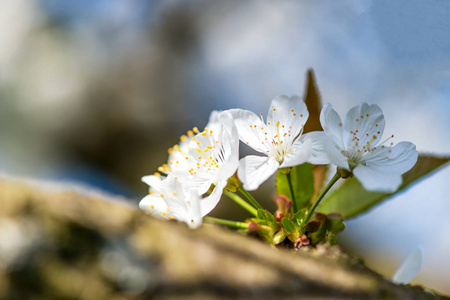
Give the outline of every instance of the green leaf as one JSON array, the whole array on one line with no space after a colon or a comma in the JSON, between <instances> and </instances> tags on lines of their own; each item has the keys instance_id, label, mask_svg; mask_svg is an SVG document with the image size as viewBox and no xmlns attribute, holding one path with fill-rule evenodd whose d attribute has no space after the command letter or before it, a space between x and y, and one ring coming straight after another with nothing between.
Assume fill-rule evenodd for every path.
<instances>
[{"instance_id":1,"label":"green leaf","mask_svg":"<svg viewBox=\"0 0 450 300\"><path fill-rule=\"evenodd\" d=\"M305 208L300 210L292 216L291 220L295 223L300 227L303 223L303 221L305 218L307 214L307 209Z\"/></svg>"},{"instance_id":2,"label":"green leaf","mask_svg":"<svg viewBox=\"0 0 450 300\"><path fill-rule=\"evenodd\" d=\"M390 193L372 192L365 190L356 178L350 178L345 180L341 186L329 193L327 197L322 202L318 210L323 213L340 213L344 219L354 217L368 210L375 205L386 199L390 198L408 187L445 164L450 161L450 157L438 157L430 155L419 155L416 165L409 171L403 175L403 182L398 191L394 193Z\"/></svg>"},{"instance_id":3,"label":"green leaf","mask_svg":"<svg viewBox=\"0 0 450 300\"><path fill-rule=\"evenodd\" d=\"M285 230L281 230L277 232L274 236L272 240L272 242L275 246L276 245L284 241L286 237L286 235L284 231Z\"/></svg>"},{"instance_id":4,"label":"green leaf","mask_svg":"<svg viewBox=\"0 0 450 300\"><path fill-rule=\"evenodd\" d=\"M297 229L294 223L290 220L286 218L283 218L281 223L287 235L288 235L295 232Z\"/></svg>"},{"instance_id":5,"label":"green leaf","mask_svg":"<svg viewBox=\"0 0 450 300\"><path fill-rule=\"evenodd\" d=\"M271 220L272 218L272 214L266 210L262 209L258 209L257 214L257 218L261 220Z\"/></svg>"},{"instance_id":6,"label":"green leaf","mask_svg":"<svg viewBox=\"0 0 450 300\"><path fill-rule=\"evenodd\" d=\"M297 203L296 207L299 209L306 207L309 207L309 201L314 193L314 184L313 169L311 165L307 163L297 166L293 167L290 172L295 198ZM286 175L280 171L277 172L276 180L277 194L286 196L292 200L292 198L289 187Z\"/></svg>"}]
</instances>

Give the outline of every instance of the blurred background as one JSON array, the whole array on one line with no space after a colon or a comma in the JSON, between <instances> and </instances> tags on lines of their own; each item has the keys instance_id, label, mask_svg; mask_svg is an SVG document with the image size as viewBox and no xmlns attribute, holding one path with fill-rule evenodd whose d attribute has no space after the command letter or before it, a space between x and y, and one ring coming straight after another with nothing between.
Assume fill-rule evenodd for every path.
<instances>
[{"instance_id":1,"label":"blurred background","mask_svg":"<svg viewBox=\"0 0 450 300\"><path fill-rule=\"evenodd\" d=\"M39 0L0 0L0 172L12 175L79 183L130 198L134 205L147 193L147 186L140 181L140 177L153 173L167 158L167 149L178 142L179 136L195 126L204 127L211 111L240 107L257 112L266 112L271 100L279 94L303 94L307 68L314 68L323 102L330 102L342 116L351 107L363 101L380 105L386 116L386 136L395 135L394 142L406 140L415 143L421 153L450 154L450 2L443 0L426 1L412 0L385 1L355 0L339 1L201 1ZM450 260L450 204L448 181L450 170L447 166L397 197L386 202L356 219L347 221L347 230L338 237L342 246L352 253L363 257L369 266L387 277L391 276L412 248L421 244L425 255L424 267L414 282L450 295ZM230 209L239 209L222 200L215 214L238 220L246 215L229 213ZM263 188L269 191L273 185L269 182Z\"/></svg>"}]
</instances>

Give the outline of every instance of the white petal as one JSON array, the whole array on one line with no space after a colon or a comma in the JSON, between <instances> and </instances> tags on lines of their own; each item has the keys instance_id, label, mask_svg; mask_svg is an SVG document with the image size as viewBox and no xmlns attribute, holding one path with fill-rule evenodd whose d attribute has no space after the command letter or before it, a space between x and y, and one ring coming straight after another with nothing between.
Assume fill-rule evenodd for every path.
<instances>
[{"instance_id":1,"label":"white petal","mask_svg":"<svg viewBox=\"0 0 450 300\"><path fill-rule=\"evenodd\" d=\"M270 144L265 141L265 133L270 133L265 123L251 111L244 110L240 109L232 109L227 111L232 115L238 131L240 140L241 140L246 144L251 147L258 152L267 153L269 149Z\"/></svg>"},{"instance_id":2,"label":"white petal","mask_svg":"<svg viewBox=\"0 0 450 300\"><path fill-rule=\"evenodd\" d=\"M165 202L167 206L167 211L174 217L179 220L184 221L187 219L188 211L188 206L185 197L184 191L180 182L170 175L162 182L160 189L161 196Z\"/></svg>"},{"instance_id":3,"label":"white petal","mask_svg":"<svg viewBox=\"0 0 450 300\"><path fill-rule=\"evenodd\" d=\"M201 195L207 192L212 184L214 183L214 179L210 176L206 176L206 174L201 173L199 174L191 175L185 171L175 171L170 174L177 178L177 180L181 182L184 190L188 190L193 189L197 191Z\"/></svg>"},{"instance_id":4,"label":"white petal","mask_svg":"<svg viewBox=\"0 0 450 300\"><path fill-rule=\"evenodd\" d=\"M361 182L365 189L369 191L374 191L390 193L395 192L402 183L402 179L401 175L397 173L393 173L383 172L379 168L375 168L359 164L353 171L353 173L357 179Z\"/></svg>"},{"instance_id":5,"label":"white petal","mask_svg":"<svg viewBox=\"0 0 450 300\"><path fill-rule=\"evenodd\" d=\"M267 123L270 130L270 137L276 140L280 137L284 142L293 141L301 131L308 118L309 114L305 103L300 97L296 96L288 97L289 96L282 95L272 100L267 119ZM277 136L277 138L273 137Z\"/></svg>"},{"instance_id":6,"label":"white petal","mask_svg":"<svg viewBox=\"0 0 450 300\"><path fill-rule=\"evenodd\" d=\"M422 247L419 246L412 251L401 265L397 270L392 279L394 283L401 284L407 284L412 281L415 276L419 273L422 268L423 264L423 256L424 256Z\"/></svg>"},{"instance_id":7,"label":"white petal","mask_svg":"<svg viewBox=\"0 0 450 300\"><path fill-rule=\"evenodd\" d=\"M200 203L201 199L197 193L193 192L189 192L185 194L189 209L188 210L188 218L186 221L190 228L194 229L199 227L202 223L202 217Z\"/></svg>"},{"instance_id":8,"label":"white petal","mask_svg":"<svg viewBox=\"0 0 450 300\"><path fill-rule=\"evenodd\" d=\"M287 155L281 166L282 167L290 167L298 165L307 162L313 164L327 164L330 162L328 157L324 149L326 141L328 138L324 132L320 132L311 132L303 135L294 143L293 148L293 152Z\"/></svg>"},{"instance_id":9,"label":"white petal","mask_svg":"<svg viewBox=\"0 0 450 300\"><path fill-rule=\"evenodd\" d=\"M226 180L233 175L236 171L238 167L239 163L239 145L238 132L233 119L232 115L228 111L224 111L220 116L220 120L222 124L223 130L222 136L220 137L221 141L223 160L216 176L217 180L221 181Z\"/></svg>"},{"instance_id":10,"label":"white petal","mask_svg":"<svg viewBox=\"0 0 450 300\"><path fill-rule=\"evenodd\" d=\"M215 110L210 113L209 120L206 126L204 126L210 130L216 131L219 130L219 129L221 125L219 119L219 117L221 113L221 111L219 111Z\"/></svg>"},{"instance_id":11,"label":"white petal","mask_svg":"<svg viewBox=\"0 0 450 300\"><path fill-rule=\"evenodd\" d=\"M385 125L384 115L378 105L374 104L369 106L367 103L363 103L350 109L346 116L344 124L344 128L347 132L351 132L356 133L355 137L359 139L358 143L362 147L368 142L370 142L372 146L376 145L380 139L383 133ZM350 135L347 142L350 143L350 140L354 136Z\"/></svg>"},{"instance_id":12,"label":"white petal","mask_svg":"<svg viewBox=\"0 0 450 300\"><path fill-rule=\"evenodd\" d=\"M365 154L364 161L370 166L376 167L385 172L390 172L399 174L403 174L412 168L416 164L418 157L418 152L416 149L415 145L409 142L401 142L392 147L377 147L373 152Z\"/></svg>"},{"instance_id":13,"label":"white petal","mask_svg":"<svg viewBox=\"0 0 450 300\"><path fill-rule=\"evenodd\" d=\"M346 149L345 144L346 139L344 135L343 124L341 119L337 113L332 107L332 105L327 103L321 110L320 119L321 124L324 131L338 147L342 150Z\"/></svg>"},{"instance_id":14,"label":"white petal","mask_svg":"<svg viewBox=\"0 0 450 300\"><path fill-rule=\"evenodd\" d=\"M238 176L240 180L243 184L244 188L249 191L255 190L265 181L272 175L276 172L280 165L274 158L265 157L257 156L247 156L240 160L239 165L238 172Z\"/></svg>"},{"instance_id":15,"label":"white petal","mask_svg":"<svg viewBox=\"0 0 450 300\"><path fill-rule=\"evenodd\" d=\"M223 190L227 184L227 182L225 181L220 181L214 188L211 194L208 196L200 200L200 211L202 216L204 216L214 209L220 200L223 192Z\"/></svg>"},{"instance_id":16,"label":"white petal","mask_svg":"<svg viewBox=\"0 0 450 300\"><path fill-rule=\"evenodd\" d=\"M150 175L149 175L141 178L142 182L146 183L147 184L154 189L159 189L159 187L162 181L165 177Z\"/></svg>"},{"instance_id":17,"label":"white petal","mask_svg":"<svg viewBox=\"0 0 450 300\"><path fill-rule=\"evenodd\" d=\"M330 139L325 139L324 142L324 149L327 155L330 162L331 163L341 168L348 170L350 170L350 168L348 162L348 157L342 154L341 149L339 149L335 142Z\"/></svg>"},{"instance_id":18,"label":"white petal","mask_svg":"<svg viewBox=\"0 0 450 300\"><path fill-rule=\"evenodd\" d=\"M148 195L142 199L139 204L139 208L145 211L154 216L165 219L168 219L167 208L167 206L163 199L157 195Z\"/></svg>"}]
</instances>

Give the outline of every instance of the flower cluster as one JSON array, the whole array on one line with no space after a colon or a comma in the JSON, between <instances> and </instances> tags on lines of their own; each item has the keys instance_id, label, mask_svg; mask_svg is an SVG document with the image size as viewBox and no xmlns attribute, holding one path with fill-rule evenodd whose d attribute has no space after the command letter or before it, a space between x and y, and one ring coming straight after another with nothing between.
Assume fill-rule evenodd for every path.
<instances>
[{"instance_id":1,"label":"flower cluster","mask_svg":"<svg viewBox=\"0 0 450 300\"><path fill-rule=\"evenodd\" d=\"M338 178L355 176L368 191L393 192L398 189L402 181L402 174L412 168L417 161L418 153L412 143L404 142L386 145L386 141L380 143L385 124L383 113L377 105L370 105L363 103L350 109L343 122L331 105L326 103L321 112L320 121L323 131L304 133L304 127L309 115L305 102L298 97L279 96L273 100L265 121L263 114L257 115L250 111L239 109L212 112L206 128L200 132L196 127L181 138L179 144L169 149L168 162L159 168L155 175L145 176L142 180L150 186L149 194L140 203L140 208L153 215L168 219L175 219L186 223L193 228L198 227L206 215L214 209L223 194L238 190L244 194L252 205L236 195L230 197L256 216L256 210L262 208L248 192L256 189L279 169L288 169L306 163L317 165L331 163L338 167ZM262 155L249 155L239 160L239 140ZM315 207L314 205L299 224L303 226L308 222Z\"/></svg>"}]
</instances>

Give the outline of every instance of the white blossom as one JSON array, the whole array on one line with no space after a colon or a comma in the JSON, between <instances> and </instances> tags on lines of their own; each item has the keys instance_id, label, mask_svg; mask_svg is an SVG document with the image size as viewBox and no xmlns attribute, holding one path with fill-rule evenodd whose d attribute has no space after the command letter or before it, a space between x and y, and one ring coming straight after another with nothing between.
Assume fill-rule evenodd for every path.
<instances>
[{"instance_id":1,"label":"white blossom","mask_svg":"<svg viewBox=\"0 0 450 300\"><path fill-rule=\"evenodd\" d=\"M349 171L358 179L367 190L374 191L392 192L396 191L402 182L402 174L411 169L416 163L418 156L415 145L409 142L401 142L392 147L392 143L388 146L384 145L385 142L379 143L384 130L385 124L384 116L381 110L376 104L368 105L366 102L352 108L347 114L344 123L330 104L326 104L323 108L320 116L321 124L326 134L329 138L325 148L331 162L339 167Z\"/></svg>"},{"instance_id":2,"label":"white blossom","mask_svg":"<svg viewBox=\"0 0 450 300\"><path fill-rule=\"evenodd\" d=\"M222 112L212 111L207 127L201 132L196 128L188 132L187 136L182 136L180 144L169 149L169 158L168 163L162 166L159 171L166 174L170 174L182 184L184 190L189 191L194 190L200 195L204 195L210 190L210 195L201 199L200 204L201 212L203 216L210 212L218 203L229 178L235 173L239 163L239 145L238 134L231 115L227 112ZM153 175L143 177L142 180L150 185L150 189L158 187L162 179L157 176Z\"/></svg>"},{"instance_id":3,"label":"white blossom","mask_svg":"<svg viewBox=\"0 0 450 300\"><path fill-rule=\"evenodd\" d=\"M152 188L147 196L142 199L139 204L139 207L150 214L157 217L170 220L176 220L187 223L192 228L196 228L202 224L202 216L200 208L200 196L194 191L190 192L183 189L181 183L171 175L160 181L157 186Z\"/></svg>"},{"instance_id":4,"label":"white blossom","mask_svg":"<svg viewBox=\"0 0 450 300\"><path fill-rule=\"evenodd\" d=\"M325 136L323 132L314 132L302 134L304 126L308 118L309 114L305 103L297 96L290 97L284 96L279 96L272 101L267 118L267 125L264 121L262 112L259 117L249 110L235 109L229 110L232 115L239 133L239 138L246 144L258 152L264 154L264 156L248 155L239 162L238 177L243 183L246 190L255 190L266 180L277 171L278 168L291 167L307 162L315 164L325 164L329 162L327 157L323 150L323 140Z\"/></svg>"}]
</instances>

